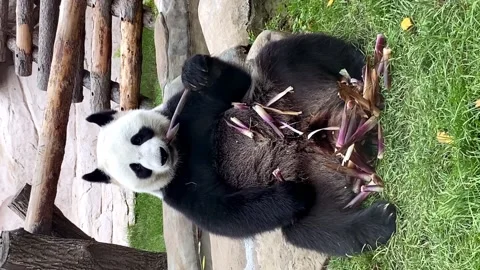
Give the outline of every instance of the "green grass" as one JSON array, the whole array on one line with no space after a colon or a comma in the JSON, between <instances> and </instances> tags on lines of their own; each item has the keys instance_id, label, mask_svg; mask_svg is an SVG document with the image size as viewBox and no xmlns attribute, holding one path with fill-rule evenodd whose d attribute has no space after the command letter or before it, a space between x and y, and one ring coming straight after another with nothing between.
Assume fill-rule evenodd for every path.
<instances>
[{"instance_id":1,"label":"green grass","mask_svg":"<svg viewBox=\"0 0 480 270\"><path fill-rule=\"evenodd\" d=\"M379 164L379 173L387 184L383 196L399 206L398 232L387 246L358 257L331 260L330 269L436 269L480 269L480 112L472 108L471 103L480 97L480 1L468 0L442 1L368 0L335 1L328 9L325 1L311 0L288 0L286 10L280 10L285 16L277 16L266 27L273 29L290 30L295 32L318 31L329 33L352 40L364 39L363 44L371 56L376 33L384 33L393 52L393 89L384 92L386 107L382 120L386 136L386 156ZM439 144L436 140L436 132L444 129L455 138L452 145ZM400 27L401 19L411 16L416 26L415 31L405 32Z\"/></svg>"}]
</instances>

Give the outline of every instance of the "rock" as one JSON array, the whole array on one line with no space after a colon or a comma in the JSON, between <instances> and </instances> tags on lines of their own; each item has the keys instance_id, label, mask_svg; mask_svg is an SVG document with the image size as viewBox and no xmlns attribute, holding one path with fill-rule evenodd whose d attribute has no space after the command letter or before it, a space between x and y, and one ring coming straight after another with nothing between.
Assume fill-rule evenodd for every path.
<instances>
[{"instance_id":1,"label":"rock","mask_svg":"<svg viewBox=\"0 0 480 270\"><path fill-rule=\"evenodd\" d=\"M208 54L208 50L203 36L197 14L198 0L160 0L155 2L160 13L155 22L155 43L156 51L157 73L161 88L164 89L167 83L171 82L176 77L180 75L183 64L191 55L197 53Z\"/></svg>"},{"instance_id":2,"label":"rock","mask_svg":"<svg viewBox=\"0 0 480 270\"><path fill-rule=\"evenodd\" d=\"M292 34L289 33L277 31L265 30L264 29L257 37L255 41L252 45L250 49L246 58L246 61L250 61L255 59L262 48L267 44L273 41L277 41L282 39Z\"/></svg>"},{"instance_id":3,"label":"rock","mask_svg":"<svg viewBox=\"0 0 480 270\"><path fill-rule=\"evenodd\" d=\"M260 1L242 0L233 1L229 0L200 0L198 8L198 14L203 33L205 37L206 43L211 54L217 54L229 48L240 45L249 45L249 33L258 34L264 28L265 24L281 2L280 0L264 0Z\"/></svg>"}]
</instances>

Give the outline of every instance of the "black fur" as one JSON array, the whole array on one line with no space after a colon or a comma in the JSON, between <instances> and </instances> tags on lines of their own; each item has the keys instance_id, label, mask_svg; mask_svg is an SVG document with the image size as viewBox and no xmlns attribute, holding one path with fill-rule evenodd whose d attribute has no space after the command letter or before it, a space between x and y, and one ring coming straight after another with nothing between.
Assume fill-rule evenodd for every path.
<instances>
[{"instance_id":1,"label":"black fur","mask_svg":"<svg viewBox=\"0 0 480 270\"><path fill-rule=\"evenodd\" d=\"M114 120L114 115L118 112L114 110L106 110L104 111L103 111L92 114L86 118L87 121L93 123L97 124L99 126L103 126L109 123L113 120Z\"/></svg>"},{"instance_id":2,"label":"black fur","mask_svg":"<svg viewBox=\"0 0 480 270\"><path fill-rule=\"evenodd\" d=\"M188 60L183 68L182 79L185 86L193 91L178 119L180 128L174 143L179 153L180 161L173 181L164 188L164 201L187 216L200 227L213 233L231 237L246 237L281 227L287 240L295 245L331 255L343 256L360 252L367 245L374 248L379 244L384 244L395 231L396 217L395 207L382 201L366 209L342 209L353 196L346 177L328 168L325 164L339 162L329 153L329 149L321 140L309 141L295 137L293 133L281 139L251 110L244 111L232 109L231 102L264 103L272 97L290 85L295 90L274 104L280 110L302 110L302 116L275 116L279 120L291 123L297 121L301 129L314 129L337 124L343 103L337 96L337 86L338 72L345 67L352 77L361 79L361 70L364 64L362 53L341 40L319 34L307 34L295 36L269 44L259 54L256 60L256 76L255 89L251 95L246 95L253 80L248 71L209 56L197 55ZM250 126L257 132L254 140L240 134L225 124L224 120L234 116ZM180 94L172 98L167 104L168 113L171 118L180 98ZM272 170L280 168L286 181L278 181L273 177Z\"/></svg>"},{"instance_id":3,"label":"black fur","mask_svg":"<svg viewBox=\"0 0 480 270\"><path fill-rule=\"evenodd\" d=\"M99 183L110 183L110 177L107 175L102 171L98 169L96 169L91 172L82 176L83 179L90 182Z\"/></svg>"}]
</instances>

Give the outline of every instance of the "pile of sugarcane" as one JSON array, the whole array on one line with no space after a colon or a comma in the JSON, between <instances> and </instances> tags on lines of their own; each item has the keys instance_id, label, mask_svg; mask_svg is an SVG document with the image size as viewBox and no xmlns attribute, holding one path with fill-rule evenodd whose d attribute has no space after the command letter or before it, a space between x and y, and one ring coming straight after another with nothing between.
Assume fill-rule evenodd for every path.
<instances>
[{"instance_id":1,"label":"pile of sugarcane","mask_svg":"<svg viewBox=\"0 0 480 270\"><path fill-rule=\"evenodd\" d=\"M386 40L383 34L378 34L376 40L373 64L368 56L362 74L362 81L350 77L345 69L340 71L342 79L338 82L339 96L345 102L340 127L328 127L312 131L307 136L307 140L319 131L331 131L338 132L335 147L335 154L342 158L341 165L334 168L334 169L351 177L353 190L357 195L345 208L356 206L365 200L371 192L382 192L384 185L382 180L364 158L357 146L368 137L369 133L376 128L377 134L377 159L383 158L384 148L383 132L379 121L380 111L379 107L380 101L380 75L384 80L384 87L389 89L391 84L389 69L390 49L386 47ZM233 107L240 110L246 110L253 109L273 130L281 138L285 138L281 130L287 128L303 137L303 132L282 121L278 121L267 112L286 115L301 115L302 111L283 111L270 106L287 94L294 91L293 87L288 87L264 105L257 103L250 105L243 103L232 103ZM190 90L185 89L171 122L167 135L167 140L172 140L180 126L176 123L177 116L185 104L186 98ZM235 117L231 117L227 124L242 134L252 139L259 134ZM285 181L279 168L271 173L280 181ZM332 167L331 163L325 165Z\"/></svg>"}]
</instances>

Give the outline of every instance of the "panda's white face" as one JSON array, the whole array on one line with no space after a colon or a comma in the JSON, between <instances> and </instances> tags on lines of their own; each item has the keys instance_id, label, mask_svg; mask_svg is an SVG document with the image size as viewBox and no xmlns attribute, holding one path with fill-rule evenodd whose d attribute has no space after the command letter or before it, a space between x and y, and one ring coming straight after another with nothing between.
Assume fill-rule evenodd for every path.
<instances>
[{"instance_id":1,"label":"panda's white face","mask_svg":"<svg viewBox=\"0 0 480 270\"><path fill-rule=\"evenodd\" d=\"M133 110L125 112L117 112L109 111L95 114L86 119L100 125L101 129L98 136L97 147L97 155L98 169L82 177L87 181L96 182L114 183L136 192L158 194L160 189L168 184L173 178L178 158L176 150L172 145L166 143L166 135L170 121L156 109L152 110Z\"/></svg>"}]
</instances>

